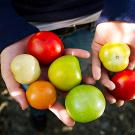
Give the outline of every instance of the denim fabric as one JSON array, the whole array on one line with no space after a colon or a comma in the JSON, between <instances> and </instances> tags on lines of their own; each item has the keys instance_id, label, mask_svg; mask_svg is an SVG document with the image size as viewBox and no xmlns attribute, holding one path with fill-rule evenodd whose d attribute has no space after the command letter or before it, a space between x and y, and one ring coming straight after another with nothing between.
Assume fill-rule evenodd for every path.
<instances>
[{"instance_id":1,"label":"denim fabric","mask_svg":"<svg viewBox=\"0 0 135 135\"><path fill-rule=\"evenodd\" d=\"M40 117L45 114L46 110L39 110L32 108L34 107L29 106L30 112L31 112L33 116L37 117L41 116ZM24 84L23 83L22 88L26 91L27 91L28 85Z\"/></svg>"},{"instance_id":2,"label":"denim fabric","mask_svg":"<svg viewBox=\"0 0 135 135\"><path fill-rule=\"evenodd\" d=\"M62 36L61 38L64 44L65 48L76 48L83 49L89 51L91 50L91 45L95 29L94 25L93 27L89 28L82 28L70 34ZM84 74L91 73L89 72L90 70L91 69L87 70L89 67L90 63L90 59L79 59L82 72Z\"/></svg>"},{"instance_id":3,"label":"denim fabric","mask_svg":"<svg viewBox=\"0 0 135 135\"><path fill-rule=\"evenodd\" d=\"M94 28L82 28L78 30L69 34L62 36L61 37L62 40L65 46L65 48L79 48L81 49L88 50L89 52L91 44L94 32ZM81 67L82 73L85 74L89 74L90 72L90 61L89 59L85 60L83 59L79 59ZM39 116L43 115L46 111L47 110L37 110L31 107L30 108L30 109L34 116ZM25 85L22 86L26 91L28 86L26 85Z\"/></svg>"}]
</instances>

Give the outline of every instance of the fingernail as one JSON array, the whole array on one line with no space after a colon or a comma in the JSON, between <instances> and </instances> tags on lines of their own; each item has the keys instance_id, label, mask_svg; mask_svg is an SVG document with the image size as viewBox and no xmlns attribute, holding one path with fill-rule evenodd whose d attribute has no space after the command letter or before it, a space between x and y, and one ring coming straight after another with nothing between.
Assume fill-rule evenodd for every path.
<instances>
[{"instance_id":1,"label":"fingernail","mask_svg":"<svg viewBox=\"0 0 135 135\"><path fill-rule=\"evenodd\" d=\"M91 57L90 56L90 53L88 51L87 53L87 58Z\"/></svg>"},{"instance_id":2,"label":"fingernail","mask_svg":"<svg viewBox=\"0 0 135 135\"><path fill-rule=\"evenodd\" d=\"M26 107L25 107L19 103L18 103L21 109L24 110L28 108Z\"/></svg>"},{"instance_id":3,"label":"fingernail","mask_svg":"<svg viewBox=\"0 0 135 135\"><path fill-rule=\"evenodd\" d=\"M72 119L70 116L69 118L69 116L65 110L64 110L60 112L61 118L66 125L72 127L76 124L75 123ZM64 116L64 117L63 118L63 116Z\"/></svg>"},{"instance_id":4,"label":"fingernail","mask_svg":"<svg viewBox=\"0 0 135 135\"><path fill-rule=\"evenodd\" d=\"M26 107L22 106L21 107L22 110L26 110L28 107L24 106Z\"/></svg>"},{"instance_id":5,"label":"fingernail","mask_svg":"<svg viewBox=\"0 0 135 135\"><path fill-rule=\"evenodd\" d=\"M72 127L75 125L75 122L72 122L68 125Z\"/></svg>"},{"instance_id":6,"label":"fingernail","mask_svg":"<svg viewBox=\"0 0 135 135\"><path fill-rule=\"evenodd\" d=\"M95 84L97 82L93 79L89 78L85 78L83 81L84 83L89 84Z\"/></svg>"},{"instance_id":7,"label":"fingernail","mask_svg":"<svg viewBox=\"0 0 135 135\"><path fill-rule=\"evenodd\" d=\"M101 79L100 78L100 74L101 73L97 72L94 74L94 79L97 80Z\"/></svg>"},{"instance_id":8,"label":"fingernail","mask_svg":"<svg viewBox=\"0 0 135 135\"><path fill-rule=\"evenodd\" d=\"M116 84L112 83L110 89L110 90L114 90L115 89L115 85Z\"/></svg>"},{"instance_id":9,"label":"fingernail","mask_svg":"<svg viewBox=\"0 0 135 135\"><path fill-rule=\"evenodd\" d=\"M135 66L133 65L135 64L129 64L128 69L133 70Z\"/></svg>"},{"instance_id":10,"label":"fingernail","mask_svg":"<svg viewBox=\"0 0 135 135\"><path fill-rule=\"evenodd\" d=\"M69 121L66 125L70 127L76 126L75 125L75 121Z\"/></svg>"},{"instance_id":11,"label":"fingernail","mask_svg":"<svg viewBox=\"0 0 135 135\"><path fill-rule=\"evenodd\" d=\"M116 103L116 99L111 99L110 104L112 104Z\"/></svg>"},{"instance_id":12,"label":"fingernail","mask_svg":"<svg viewBox=\"0 0 135 135\"><path fill-rule=\"evenodd\" d=\"M119 107L123 106L124 102L124 101L121 100L117 102L117 106Z\"/></svg>"},{"instance_id":13,"label":"fingernail","mask_svg":"<svg viewBox=\"0 0 135 135\"><path fill-rule=\"evenodd\" d=\"M18 103L22 110L24 110L28 108L28 104L24 103L21 99Z\"/></svg>"}]
</instances>

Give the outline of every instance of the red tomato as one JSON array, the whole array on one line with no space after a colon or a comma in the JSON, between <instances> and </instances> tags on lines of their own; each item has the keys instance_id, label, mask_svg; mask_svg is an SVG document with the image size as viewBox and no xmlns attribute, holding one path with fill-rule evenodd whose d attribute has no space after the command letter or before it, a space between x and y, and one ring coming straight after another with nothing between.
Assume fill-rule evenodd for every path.
<instances>
[{"instance_id":1,"label":"red tomato","mask_svg":"<svg viewBox=\"0 0 135 135\"><path fill-rule=\"evenodd\" d=\"M40 109L47 109L49 108L55 103L56 99L56 90L55 88L50 82L46 81L37 81L33 83L28 87L28 88L26 92L26 96L29 103L33 108Z\"/></svg>"},{"instance_id":2,"label":"red tomato","mask_svg":"<svg viewBox=\"0 0 135 135\"><path fill-rule=\"evenodd\" d=\"M108 91L118 100L123 100L127 101L131 100L135 98L135 71L131 70L125 70L120 72L119 72L114 75L112 79L112 80L115 84L116 86L115 90L111 91Z\"/></svg>"},{"instance_id":3,"label":"red tomato","mask_svg":"<svg viewBox=\"0 0 135 135\"><path fill-rule=\"evenodd\" d=\"M30 39L28 43L28 53L29 53L34 56L43 64L48 64L55 60L55 59L59 57L63 54L64 50L64 46L61 40L57 35L52 32L51 32L41 31L43 32L39 32L33 35Z\"/></svg>"}]
</instances>

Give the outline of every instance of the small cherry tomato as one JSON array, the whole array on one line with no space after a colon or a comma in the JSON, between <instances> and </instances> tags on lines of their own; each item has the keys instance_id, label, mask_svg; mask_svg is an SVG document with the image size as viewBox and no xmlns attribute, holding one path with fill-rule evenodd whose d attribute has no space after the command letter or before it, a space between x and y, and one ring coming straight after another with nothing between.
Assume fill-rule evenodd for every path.
<instances>
[{"instance_id":1,"label":"small cherry tomato","mask_svg":"<svg viewBox=\"0 0 135 135\"><path fill-rule=\"evenodd\" d=\"M63 43L59 37L55 34L53 32L41 31L43 32L39 32L33 35L30 39L28 43L28 53L29 53L37 58L40 62L40 63L45 64L49 64L57 58L61 56L62 55L64 51L64 47Z\"/></svg>"},{"instance_id":2,"label":"small cherry tomato","mask_svg":"<svg viewBox=\"0 0 135 135\"><path fill-rule=\"evenodd\" d=\"M56 99L56 92L55 88L50 82L46 81L37 81L33 83L28 87L28 88L26 92L26 95L28 102L33 108L38 109L47 109L49 108L55 103Z\"/></svg>"}]
</instances>

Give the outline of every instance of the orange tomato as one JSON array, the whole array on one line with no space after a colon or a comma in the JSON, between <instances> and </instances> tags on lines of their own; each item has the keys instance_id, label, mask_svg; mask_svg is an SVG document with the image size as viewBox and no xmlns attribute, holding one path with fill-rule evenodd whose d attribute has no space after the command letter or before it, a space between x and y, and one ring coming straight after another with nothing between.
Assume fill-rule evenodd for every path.
<instances>
[{"instance_id":1,"label":"orange tomato","mask_svg":"<svg viewBox=\"0 0 135 135\"><path fill-rule=\"evenodd\" d=\"M29 103L33 108L38 109L47 109L49 108L55 103L56 99L56 92L55 88L50 82L46 81L37 81L33 83L29 86L27 91L26 92L26 96Z\"/></svg>"}]
</instances>

